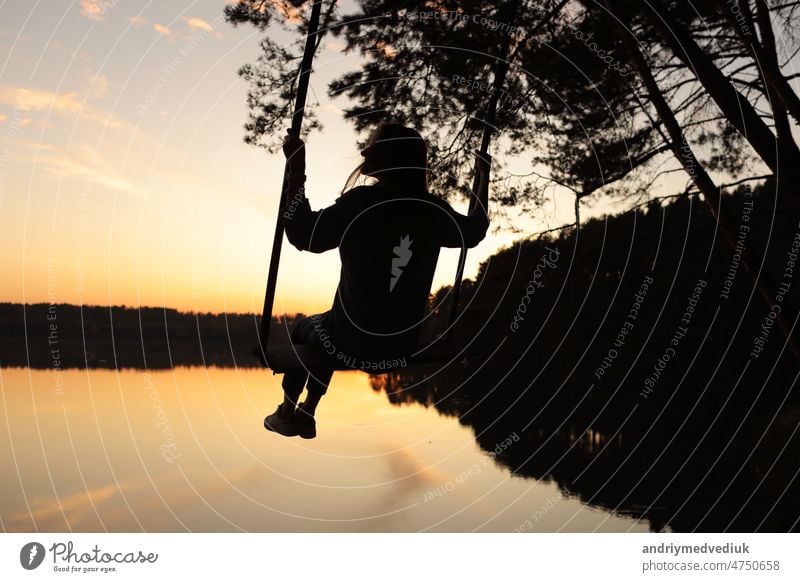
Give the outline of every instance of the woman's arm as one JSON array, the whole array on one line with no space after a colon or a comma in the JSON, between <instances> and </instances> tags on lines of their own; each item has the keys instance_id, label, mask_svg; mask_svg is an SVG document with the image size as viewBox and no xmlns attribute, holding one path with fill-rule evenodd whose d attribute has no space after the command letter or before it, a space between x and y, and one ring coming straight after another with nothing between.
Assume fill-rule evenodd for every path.
<instances>
[{"instance_id":1,"label":"woman's arm","mask_svg":"<svg viewBox=\"0 0 800 582\"><path fill-rule=\"evenodd\" d=\"M475 194L478 202L473 207L472 203L469 207L475 211L479 210L485 215L487 227L489 222L488 215L488 196L490 172L491 158L488 153L483 155L476 151L476 171L479 177L478 190Z\"/></svg>"},{"instance_id":2,"label":"woman's arm","mask_svg":"<svg viewBox=\"0 0 800 582\"><path fill-rule=\"evenodd\" d=\"M452 210L452 217L451 228L444 228L442 245L449 248L473 247L483 240L489 225L488 208L488 197L491 157L486 154L485 159L476 151L476 170L478 177L478 189L474 192L475 200L470 203L470 210L466 216Z\"/></svg>"},{"instance_id":3,"label":"woman's arm","mask_svg":"<svg viewBox=\"0 0 800 582\"><path fill-rule=\"evenodd\" d=\"M289 130L283 144L283 150L288 162L286 204L282 210L282 218L288 239L298 250L319 253L336 248L339 244L345 228L349 224L352 213L354 196L349 192L338 199L335 204L318 211L312 211L305 193L305 151L303 141Z\"/></svg>"}]
</instances>

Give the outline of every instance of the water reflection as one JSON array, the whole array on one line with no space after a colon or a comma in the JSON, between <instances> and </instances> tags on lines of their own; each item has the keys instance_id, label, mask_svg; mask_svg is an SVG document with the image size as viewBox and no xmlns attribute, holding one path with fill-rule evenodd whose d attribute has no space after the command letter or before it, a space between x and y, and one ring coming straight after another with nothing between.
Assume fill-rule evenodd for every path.
<instances>
[{"instance_id":1,"label":"water reflection","mask_svg":"<svg viewBox=\"0 0 800 582\"><path fill-rule=\"evenodd\" d=\"M649 526L633 517L586 504L541 470L536 480L520 476L534 472L534 465L512 474L516 459L526 459L543 436L534 431L519 431L503 423L481 430L455 413L463 403L450 399L446 415L412 397L388 402L383 385L371 386L369 377L359 372L338 373L319 409L317 440L285 439L262 429L262 418L280 398L279 377L257 369L179 368L165 371L68 370L60 378L64 390L58 394L52 372L26 369L0 369L3 403L0 456L7 473L0 486L0 516L5 531L553 531L644 531ZM586 457L609 443L602 434L593 434L577 448Z\"/></svg>"},{"instance_id":2,"label":"water reflection","mask_svg":"<svg viewBox=\"0 0 800 582\"><path fill-rule=\"evenodd\" d=\"M780 406L756 413L754 403L741 394L735 404L726 400L712 407L708 402L727 396L709 392L702 406L690 388L654 403L633 397L627 387L603 389L572 382L534 384L513 380L496 382L503 377L501 366L493 364L484 371L459 366L402 373L369 379L375 390L385 392L394 404L421 403L472 428L481 450L490 451L510 432L521 434L521 442L499 452L495 459L517 477L530 477L541 483L556 483L561 493L585 503L581 509L559 521L556 530L584 529L578 524L590 506L604 510L603 516L628 516L648 525L652 531L794 531L800 527L800 490L798 458L800 409L785 400ZM604 528L605 521L594 527Z\"/></svg>"}]
</instances>

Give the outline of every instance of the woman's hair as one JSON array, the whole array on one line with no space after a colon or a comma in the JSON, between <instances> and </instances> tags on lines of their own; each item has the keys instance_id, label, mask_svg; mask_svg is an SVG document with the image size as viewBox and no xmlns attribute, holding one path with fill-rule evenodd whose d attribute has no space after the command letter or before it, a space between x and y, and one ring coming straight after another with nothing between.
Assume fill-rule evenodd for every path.
<instances>
[{"instance_id":1,"label":"woman's hair","mask_svg":"<svg viewBox=\"0 0 800 582\"><path fill-rule=\"evenodd\" d=\"M396 122L382 122L377 127L368 141L368 145L373 147L370 156L380 156L386 165L375 172L375 177L379 183L395 185L412 192L427 191L427 147L423 138L417 131ZM367 160L365 159L348 177L342 192L346 191L353 187L362 173L362 169Z\"/></svg>"}]
</instances>

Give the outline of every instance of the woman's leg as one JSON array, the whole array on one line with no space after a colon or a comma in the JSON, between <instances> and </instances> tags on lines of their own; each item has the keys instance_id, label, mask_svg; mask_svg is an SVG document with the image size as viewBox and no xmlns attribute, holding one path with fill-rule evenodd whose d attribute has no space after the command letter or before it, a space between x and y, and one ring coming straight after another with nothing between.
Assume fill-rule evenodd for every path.
<instances>
[{"instance_id":1,"label":"woman's leg","mask_svg":"<svg viewBox=\"0 0 800 582\"><path fill-rule=\"evenodd\" d=\"M314 416L317 406L323 395L326 393L333 374L333 370L327 369L328 370L316 371L311 372L307 387L307 394L302 406L303 410L312 416Z\"/></svg>"},{"instance_id":2,"label":"woman's leg","mask_svg":"<svg viewBox=\"0 0 800 582\"><path fill-rule=\"evenodd\" d=\"M284 375L282 386L284 394L284 408L288 410L293 410L298 403L301 394L308 378L308 371L302 369L291 370L287 371Z\"/></svg>"},{"instance_id":3,"label":"woman's leg","mask_svg":"<svg viewBox=\"0 0 800 582\"><path fill-rule=\"evenodd\" d=\"M304 388L308 382L308 392L311 397L306 399L307 404L303 408L312 415L321 397L325 392L333 374L333 370L314 371L310 372L305 369L301 368L294 370L290 370L285 373L282 384L284 395L285 408L294 409L298 402ZM318 342L315 325L319 325L324 322L326 313L314 316L306 317L296 322L290 333L291 343L316 345Z\"/></svg>"}]
</instances>

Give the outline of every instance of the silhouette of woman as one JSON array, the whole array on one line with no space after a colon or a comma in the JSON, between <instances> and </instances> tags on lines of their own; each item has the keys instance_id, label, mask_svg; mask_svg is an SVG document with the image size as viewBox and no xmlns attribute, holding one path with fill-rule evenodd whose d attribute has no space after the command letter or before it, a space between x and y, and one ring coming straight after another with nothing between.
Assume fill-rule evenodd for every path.
<instances>
[{"instance_id":1,"label":"silhouette of woman","mask_svg":"<svg viewBox=\"0 0 800 582\"><path fill-rule=\"evenodd\" d=\"M427 147L421 135L415 130L396 123L382 123L376 129L361 153L364 160L350 175L340 196L332 206L313 212L305 195L305 147L299 136L288 130L282 147L289 166L287 204L282 213L288 239L298 250L319 253L338 247L342 265L336 294L330 311L301 319L291 330L291 342L309 344L333 362L357 369L376 370L405 365L405 358L416 350L440 248L474 247L484 238L489 222L487 211L490 158L476 157L479 176L478 202L467 216L458 213L446 202L427 192ZM300 369L287 371L283 379L284 400L264 422L265 428L283 435L314 438L316 434L315 410L333 375L332 366L312 370ZM359 176L374 178L374 184L353 187ZM308 389L305 401L297 405L304 386Z\"/></svg>"}]
</instances>

